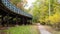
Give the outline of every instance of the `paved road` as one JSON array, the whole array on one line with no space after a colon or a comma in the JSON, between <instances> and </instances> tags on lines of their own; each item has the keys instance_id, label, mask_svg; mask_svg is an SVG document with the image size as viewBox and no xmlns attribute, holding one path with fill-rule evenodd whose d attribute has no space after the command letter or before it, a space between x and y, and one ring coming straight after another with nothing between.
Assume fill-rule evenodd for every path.
<instances>
[{"instance_id":1,"label":"paved road","mask_svg":"<svg viewBox=\"0 0 60 34\"><path fill-rule=\"evenodd\" d=\"M45 26L43 26L38 23L38 28L41 34L52 34L43 27Z\"/></svg>"}]
</instances>

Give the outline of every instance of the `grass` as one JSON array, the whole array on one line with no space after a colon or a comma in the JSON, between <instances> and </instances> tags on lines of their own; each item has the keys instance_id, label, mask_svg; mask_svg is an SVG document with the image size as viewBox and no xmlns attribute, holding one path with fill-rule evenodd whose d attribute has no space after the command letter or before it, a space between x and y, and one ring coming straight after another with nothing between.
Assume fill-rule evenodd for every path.
<instances>
[{"instance_id":1,"label":"grass","mask_svg":"<svg viewBox=\"0 0 60 34\"><path fill-rule=\"evenodd\" d=\"M11 27L7 30L1 30L8 33L5 34L39 34L39 32L37 28L37 26L33 25L27 25L25 26L21 25L23 26Z\"/></svg>"}]
</instances>

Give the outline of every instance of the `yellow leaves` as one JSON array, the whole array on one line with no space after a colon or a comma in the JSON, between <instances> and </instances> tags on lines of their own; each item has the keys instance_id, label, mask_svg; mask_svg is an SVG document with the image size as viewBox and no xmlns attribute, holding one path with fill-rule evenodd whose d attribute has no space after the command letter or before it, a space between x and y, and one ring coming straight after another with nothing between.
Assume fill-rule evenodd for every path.
<instances>
[{"instance_id":1,"label":"yellow leaves","mask_svg":"<svg viewBox=\"0 0 60 34\"><path fill-rule=\"evenodd\" d=\"M59 19L60 21L60 14L58 13L54 14L57 16L54 16L56 20L56 22L60 22Z\"/></svg>"},{"instance_id":2,"label":"yellow leaves","mask_svg":"<svg viewBox=\"0 0 60 34\"><path fill-rule=\"evenodd\" d=\"M60 15L57 13L52 16L49 16L49 18L50 22L55 23L56 23L60 22Z\"/></svg>"},{"instance_id":3,"label":"yellow leaves","mask_svg":"<svg viewBox=\"0 0 60 34\"><path fill-rule=\"evenodd\" d=\"M49 23L52 24L60 22L60 15L57 11L53 16L48 16L50 17L45 18L45 22L47 23L51 22Z\"/></svg>"}]
</instances>

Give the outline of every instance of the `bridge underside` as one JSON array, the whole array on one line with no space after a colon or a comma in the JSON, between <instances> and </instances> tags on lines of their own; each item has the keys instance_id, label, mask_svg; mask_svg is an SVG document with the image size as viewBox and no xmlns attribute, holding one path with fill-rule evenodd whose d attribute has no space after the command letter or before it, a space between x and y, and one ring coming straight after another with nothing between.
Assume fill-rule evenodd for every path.
<instances>
[{"instance_id":1,"label":"bridge underside","mask_svg":"<svg viewBox=\"0 0 60 34\"><path fill-rule=\"evenodd\" d=\"M20 25L24 24L24 25L28 24L32 24L32 16L30 14L26 13L21 10L15 10L19 8L17 8L8 1L10 0L0 0L0 25L5 26L16 25ZM8 7L9 7L9 8L8 9ZM13 9L12 10L12 8L13 8Z\"/></svg>"},{"instance_id":2,"label":"bridge underside","mask_svg":"<svg viewBox=\"0 0 60 34\"><path fill-rule=\"evenodd\" d=\"M21 15L11 13L8 11L7 13L7 11L0 8L0 25L5 26L16 25L20 25L25 24L23 25L30 24L32 23L32 19ZM8 14L8 12L9 12L9 13Z\"/></svg>"}]
</instances>

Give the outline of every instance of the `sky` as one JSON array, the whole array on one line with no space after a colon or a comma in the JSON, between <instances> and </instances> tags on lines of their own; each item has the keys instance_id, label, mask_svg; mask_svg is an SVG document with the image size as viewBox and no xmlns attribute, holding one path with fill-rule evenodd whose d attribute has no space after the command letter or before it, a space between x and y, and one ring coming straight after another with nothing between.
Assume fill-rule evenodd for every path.
<instances>
[{"instance_id":1,"label":"sky","mask_svg":"<svg viewBox=\"0 0 60 34\"><path fill-rule=\"evenodd\" d=\"M60 0L58 0L58 3L60 3Z\"/></svg>"},{"instance_id":2,"label":"sky","mask_svg":"<svg viewBox=\"0 0 60 34\"><path fill-rule=\"evenodd\" d=\"M27 2L28 2L26 7L24 8L27 9L31 6L33 5L31 4L37 0L27 0Z\"/></svg>"}]
</instances>

